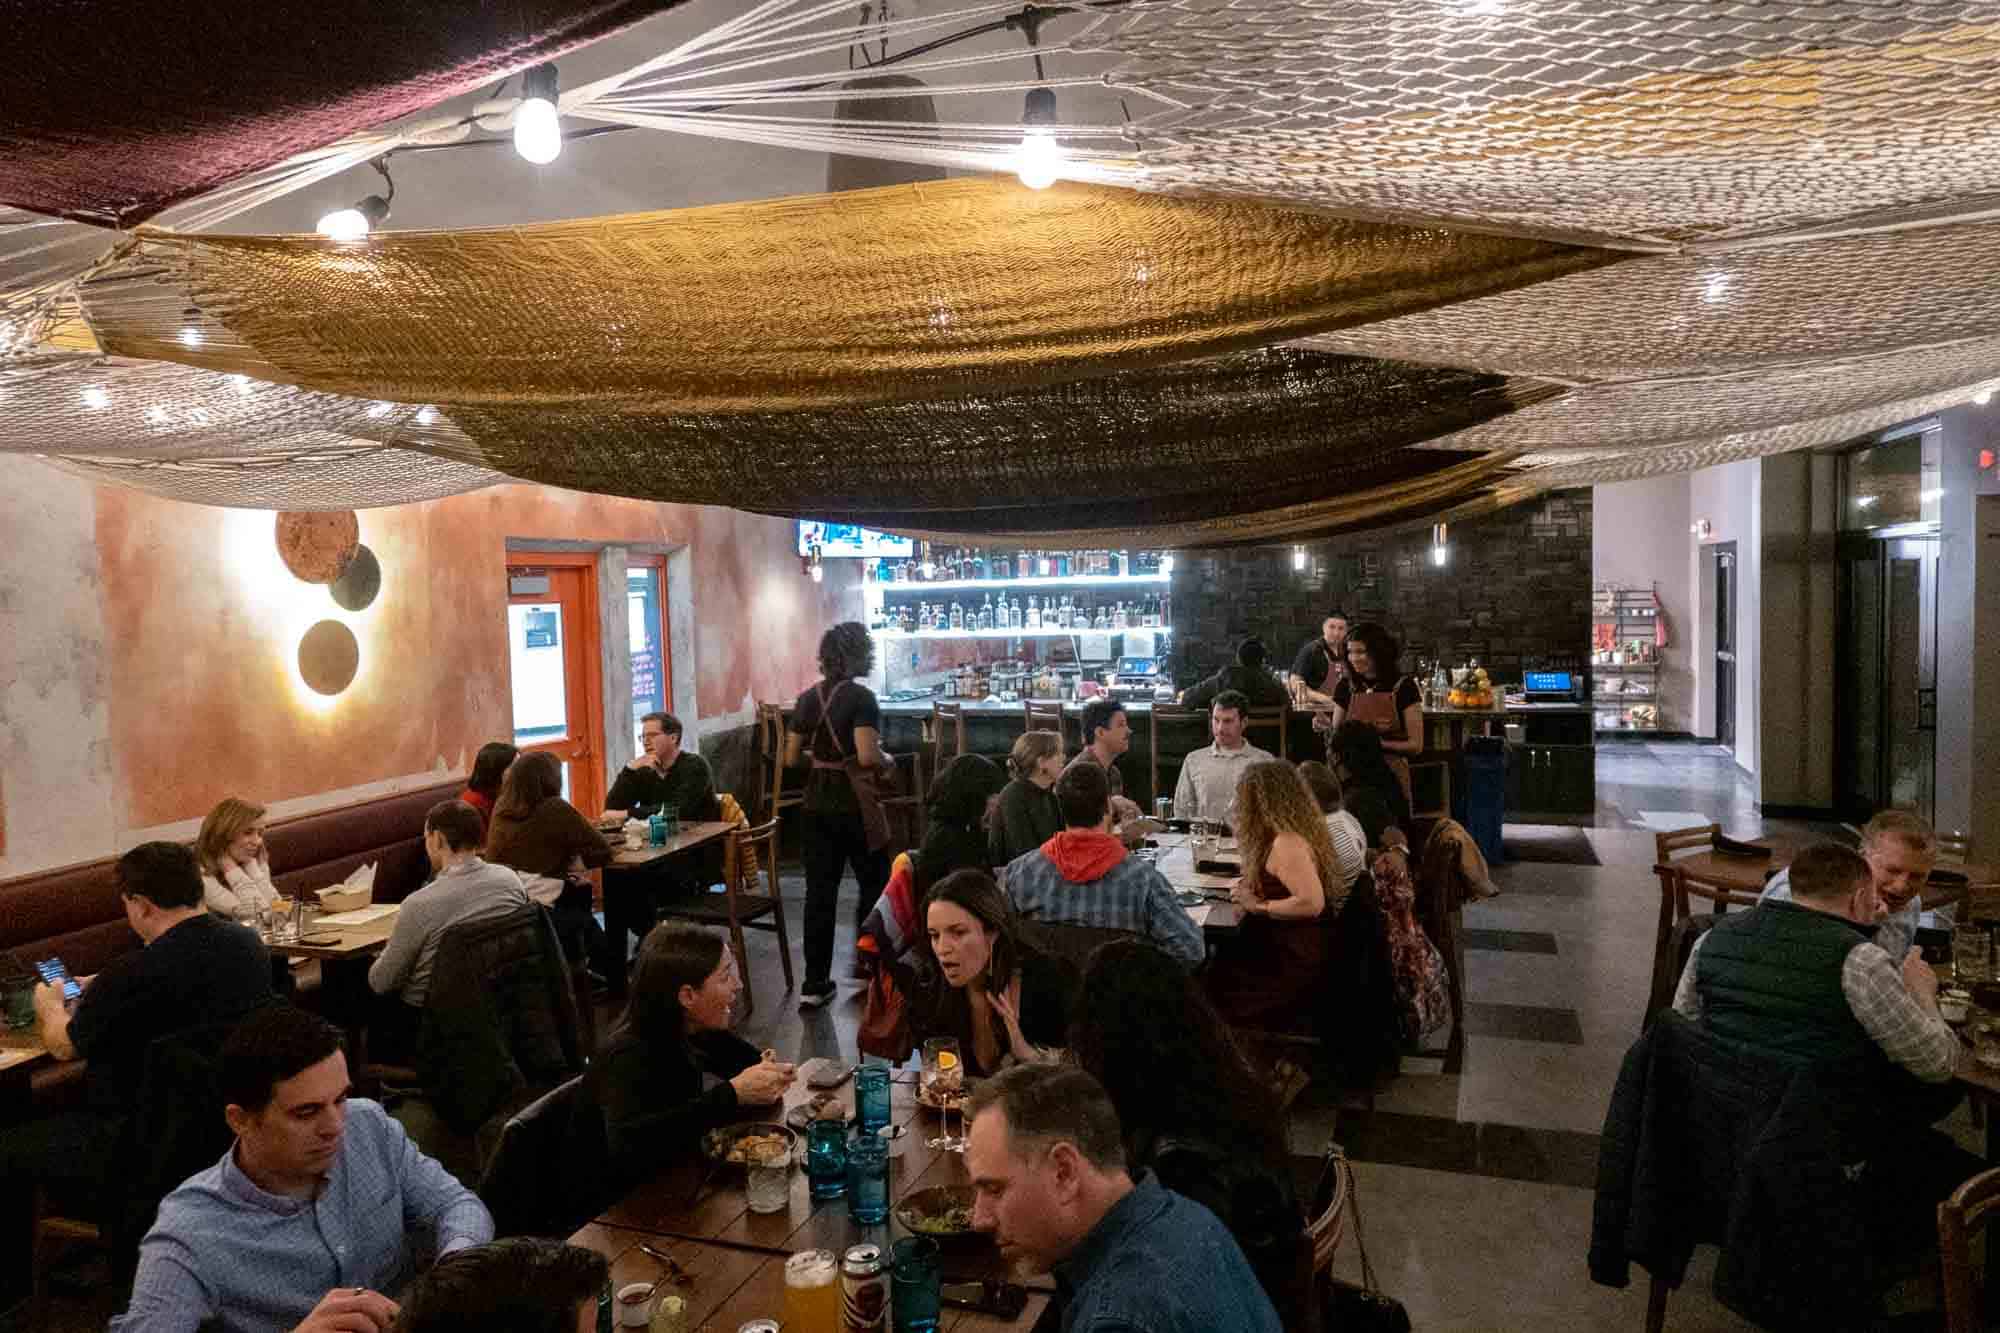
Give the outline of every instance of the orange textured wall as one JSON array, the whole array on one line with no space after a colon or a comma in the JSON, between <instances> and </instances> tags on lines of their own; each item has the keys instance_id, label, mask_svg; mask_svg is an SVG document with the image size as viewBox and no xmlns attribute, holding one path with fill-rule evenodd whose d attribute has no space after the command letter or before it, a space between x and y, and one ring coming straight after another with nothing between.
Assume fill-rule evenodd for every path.
<instances>
[{"instance_id":1,"label":"orange textured wall","mask_svg":"<svg viewBox=\"0 0 2000 1333\"><path fill-rule=\"evenodd\" d=\"M674 662L675 676L695 670L700 717L725 718L754 700L793 695L814 677L813 650L824 625L859 614L859 592L845 569L816 586L800 575L789 522L707 507L661 505L516 484L443 501L360 512L361 537L383 564L383 588L373 607L355 615L337 611L324 589L293 580L276 558L272 514L184 505L117 488L98 488L96 512L116 801L125 827L145 827L198 817L226 794L275 801L314 796L433 770L459 770L481 742L507 734L509 707L504 605L508 538L689 547L695 592L695 663ZM297 680L292 658L300 633L322 616L347 621L361 642L362 664L352 687L330 701L312 694Z\"/></svg>"}]
</instances>

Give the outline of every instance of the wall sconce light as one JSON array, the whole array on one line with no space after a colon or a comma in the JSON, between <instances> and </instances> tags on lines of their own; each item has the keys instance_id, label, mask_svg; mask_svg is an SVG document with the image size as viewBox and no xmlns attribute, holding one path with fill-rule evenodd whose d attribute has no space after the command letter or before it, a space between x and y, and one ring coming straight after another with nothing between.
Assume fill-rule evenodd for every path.
<instances>
[{"instance_id":1,"label":"wall sconce light","mask_svg":"<svg viewBox=\"0 0 2000 1333\"><path fill-rule=\"evenodd\" d=\"M1712 535L1712 523L1704 517L1694 521L1690 526L1690 533L1698 540L1706 540Z\"/></svg>"},{"instance_id":2,"label":"wall sconce light","mask_svg":"<svg viewBox=\"0 0 2000 1333\"><path fill-rule=\"evenodd\" d=\"M1301 544L1293 547L1292 562L1294 571L1302 573L1308 569L1308 556L1305 546Z\"/></svg>"},{"instance_id":3,"label":"wall sconce light","mask_svg":"<svg viewBox=\"0 0 2000 1333\"><path fill-rule=\"evenodd\" d=\"M1431 553L1431 561L1434 567L1442 568L1449 563L1448 527L1446 523L1441 522L1433 525Z\"/></svg>"}]
</instances>

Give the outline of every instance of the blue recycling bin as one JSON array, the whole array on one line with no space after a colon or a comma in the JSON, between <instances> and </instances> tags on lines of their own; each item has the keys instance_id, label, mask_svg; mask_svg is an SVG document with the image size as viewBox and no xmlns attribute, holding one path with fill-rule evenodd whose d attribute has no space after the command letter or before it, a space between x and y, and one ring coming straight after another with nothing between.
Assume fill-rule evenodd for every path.
<instances>
[{"instance_id":1,"label":"blue recycling bin","mask_svg":"<svg viewBox=\"0 0 2000 1333\"><path fill-rule=\"evenodd\" d=\"M1504 862L1503 832L1507 758L1505 742L1497 738L1476 737L1468 739L1461 758L1463 803L1462 823L1473 838L1491 867Z\"/></svg>"}]
</instances>

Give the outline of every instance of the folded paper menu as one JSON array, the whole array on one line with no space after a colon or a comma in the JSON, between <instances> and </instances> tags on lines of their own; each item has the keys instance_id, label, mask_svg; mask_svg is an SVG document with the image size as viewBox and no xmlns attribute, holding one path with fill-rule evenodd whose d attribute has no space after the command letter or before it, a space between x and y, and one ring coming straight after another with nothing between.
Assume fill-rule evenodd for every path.
<instances>
[{"instance_id":1,"label":"folded paper menu","mask_svg":"<svg viewBox=\"0 0 2000 1333\"><path fill-rule=\"evenodd\" d=\"M355 910L316 917L313 924L317 926L337 928L358 927L394 914L400 909L397 904L369 905Z\"/></svg>"}]
</instances>

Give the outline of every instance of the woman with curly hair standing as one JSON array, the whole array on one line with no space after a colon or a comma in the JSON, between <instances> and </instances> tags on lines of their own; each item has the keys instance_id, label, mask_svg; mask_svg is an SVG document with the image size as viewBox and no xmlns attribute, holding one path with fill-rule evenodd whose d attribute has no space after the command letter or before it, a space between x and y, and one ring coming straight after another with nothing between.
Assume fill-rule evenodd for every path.
<instances>
[{"instance_id":1,"label":"woman with curly hair standing","mask_svg":"<svg viewBox=\"0 0 2000 1333\"><path fill-rule=\"evenodd\" d=\"M1244 871L1230 891L1243 920L1237 940L1212 963L1208 976L1209 992L1219 1011L1234 1025L1283 1026L1305 1017L1327 958L1327 924L1337 919L1346 898L1328 828L1307 785L1294 767L1280 759L1253 763L1240 778L1236 797L1237 831Z\"/></svg>"},{"instance_id":2,"label":"woman with curly hair standing","mask_svg":"<svg viewBox=\"0 0 2000 1333\"><path fill-rule=\"evenodd\" d=\"M886 824L876 803L874 777L886 763L880 744L881 717L877 697L859 680L874 668L874 645L867 628L858 622L843 622L824 632L817 652L822 679L797 697L788 730L785 763L792 767L808 759L812 765L802 804L802 859L806 882L804 917L805 976L798 1001L803 1009L826 1005L836 993L831 971L839 887L846 868L852 867L860 893L855 919L857 933L880 895L890 873Z\"/></svg>"}]
</instances>

